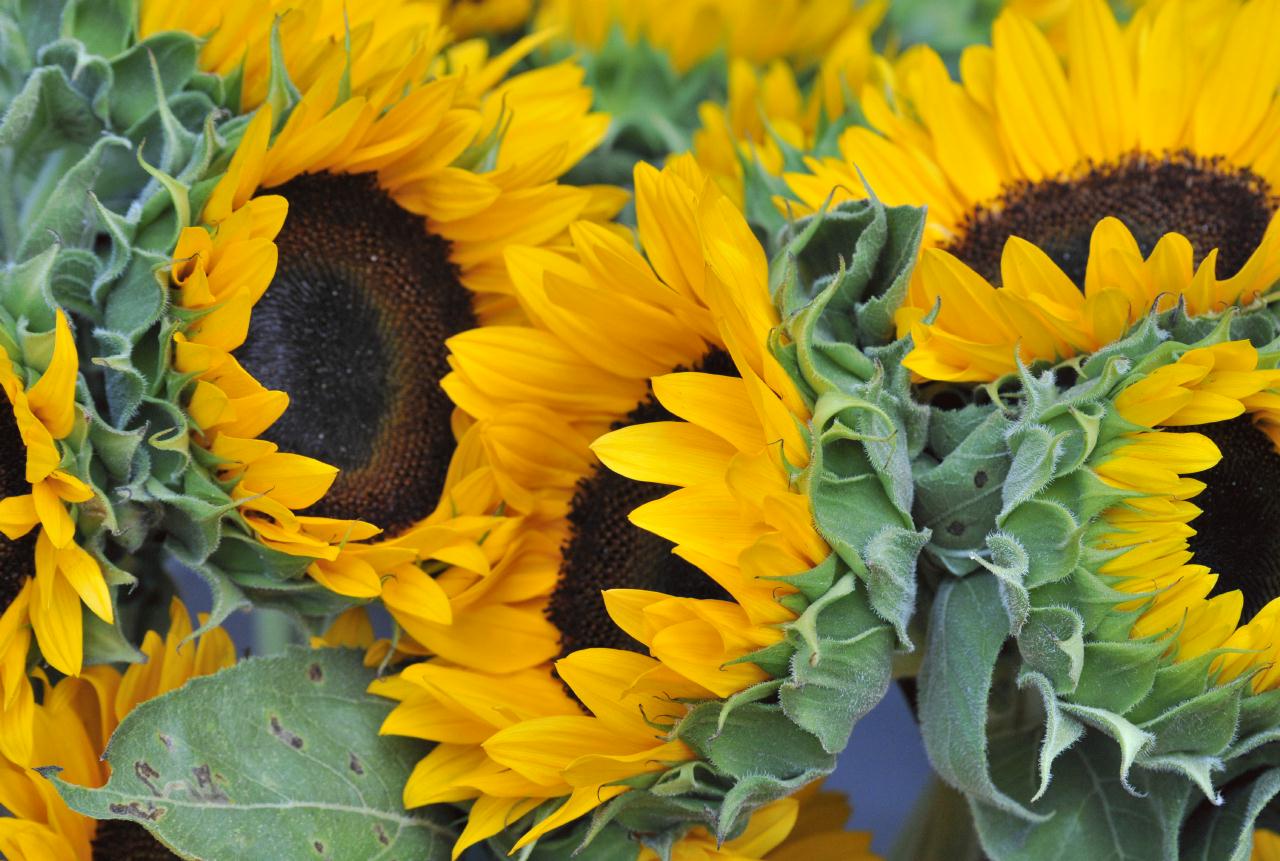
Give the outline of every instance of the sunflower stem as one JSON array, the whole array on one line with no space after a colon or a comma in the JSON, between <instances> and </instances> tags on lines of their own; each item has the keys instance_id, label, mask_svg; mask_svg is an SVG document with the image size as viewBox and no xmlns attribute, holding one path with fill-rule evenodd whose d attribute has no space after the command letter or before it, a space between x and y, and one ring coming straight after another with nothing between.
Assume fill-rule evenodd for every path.
<instances>
[{"instance_id":1,"label":"sunflower stem","mask_svg":"<svg viewBox=\"0 0 1280 861\"><path fill-rule=\"evenodd\" d=\"M888 857L890 861L983 861L984 857L972 820L967 803L962 795L934 776L915 804Z\"/></svg>"}]
</instances>

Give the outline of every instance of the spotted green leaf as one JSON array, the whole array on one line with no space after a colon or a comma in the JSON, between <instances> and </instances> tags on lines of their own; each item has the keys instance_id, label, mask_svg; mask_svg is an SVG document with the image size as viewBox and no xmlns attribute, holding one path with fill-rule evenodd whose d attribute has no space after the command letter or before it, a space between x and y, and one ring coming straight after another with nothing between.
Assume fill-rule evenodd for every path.
<instances>
[{"instance_id":1,"label":"spotted green leaf","mask_svg":"<svg viewBox=\"0 0 1280 861\"><path fill-rule=\"evenodd\" d=\"M296 648L278 657L248 659L222 672L192 680L177 690L141 704L123 720L105 754L112 767L112 779L98 790L71 785L47 770L70 807L94 818L136 821L181 857L234 861L249 858L307 861L347 859L434 861L447 858L455 836L433 809L405 811L400 794L412 766L424 754L419 742L377 734L392 703L364 692L372 676L357 651L330 649L312 651Z\"/></svg>"}]
</instances>

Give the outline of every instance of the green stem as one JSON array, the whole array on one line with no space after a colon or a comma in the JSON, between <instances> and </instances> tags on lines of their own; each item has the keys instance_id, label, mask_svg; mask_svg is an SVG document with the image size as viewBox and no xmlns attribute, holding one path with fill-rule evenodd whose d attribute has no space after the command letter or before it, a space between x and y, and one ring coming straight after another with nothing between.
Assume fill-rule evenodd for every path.
<instances>
[{"instance_id":1,"label":"green stem","mask_svg":"<svg viewBox=\"0 0 1280 861\"><path fill-rule=\"evenodd\" d=\"M889 861L982 861L985 857L979 842L968 806L962 795L945 784L935 776L917 801L889 856Z\"/></svg>"},{"instance_id":2,"label":"green stem","mask_svg":"<svg viewBox=\"0 0 1280 861\"><path fill-rule=\"evenodd\" d=\"M270 655L282 653L293 640L291 622L286 615L278 611L259 608L254 612L254 652L259 655Z\"/></svg>"}]
</instances>

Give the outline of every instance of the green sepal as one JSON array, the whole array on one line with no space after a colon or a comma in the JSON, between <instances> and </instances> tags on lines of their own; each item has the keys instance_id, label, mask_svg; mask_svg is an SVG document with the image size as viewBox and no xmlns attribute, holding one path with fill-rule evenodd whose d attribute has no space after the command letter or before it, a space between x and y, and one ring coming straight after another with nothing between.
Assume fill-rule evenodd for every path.
<instances>
[{"instance_id":1,"label":"green sepal","mask_svg":"<svg viewBox=\"0 0 1280 861\"><path fill-rule=\"evenodd\" d=\"M89 196L103 168L102 162L111 148L129 150L130 142L122 137L105 135L98 139L78 161L68 166L40 203L36 215L24 228L25 236L17 251L17 258L25 259L48 247L50 243L72 244L80 246L93 242L89 226L97 224Z\"/></svg>"},{"instance_id":2,"label":"green sepal","mask_svg":"<svg viewBox=\"0 0 1280 861\"><path fill-rule=\"evenodd\" d=\"M887 208L874 198L845 204L801 221L782 233L783 250L771 265L771 289L784 319L783 329L793 343L776 342L775 353L795 353L804 378L796 382L808 387L814 397L833 389L850 392L866 382L874 375L874 366L858 347L886 345L893 340L892 313L903 300L923 230L924 218L922 209L907 207Z\"/></svg>"},{"instance_id":3,"label":"green sepal","mask_svg":"<svg viewBox=\"0 0 1280 861\"><path fill-rule=\"evenodd\" d=\"M291 110L301 99L301 94L291 80L287 69L279 34L281 20L278 15L272 22L270 41L270 64L266 102L272 108L277 130L283 126Z\"/></svg>"},{"instance_id":4,"label":"green sepal","mask_svg":"<svg viewBox=\"0 0 1280 861\"><path fill-rule=\"evenodd\" d=\"M863 592L857 590L854 576L847 573L821 598L811 604L799 618L786 626L788 643L794 648L789 677L782 681L778 699L788 719L817 738L826 753L838 754L847 744L854 725L884 697L891 679L891 654L895 643L892 631L872 611Z\"/></svg>"},{"instance_id":5,"label":"green sepal","mask_svg":"<svg viewBox=\"0 0 1280 861\"><path fill-rule=\"evenodd\" d=\"M1240 740L1247 740L1259 735L1280 728L1280 688L1242 697L1238 736Z\"/></svg>"},{"instance_id":6,"label":"green sepal","mask_svg":"<svg viewBox=\"0 0 1280 861\"><path fill-rule=\"evenodd\" d=\"M673 154L687 152L691 147L693 133L700 125L697 106L708 97L722 98L727 90L728 67L722 55L713 56L684 71L675 68L668 54L642 38L633 42L628 40L619 27L614 27L600 47L594 50L575 49L574 58L586 71L585 83L593 89L595 108L610 115L610 126L601 144L571 171L567 179L574 184L607 183L626 187L630 184L634 166L639 160L660 163Z\"/></svg>"},{"instance_id":7,"label":"green sepal","mask_svg":"<svg viewBox=\"0 0 1280 861\"><path fill-rule=\"evenodd\" d=\"M624 793L609 803L597 808L586 828L573 828L564 837L541 838L536 842L544 852L560 844L578 854L594 858L603 848L616 844L618 835L630 836L632 857L638 854L640 842L664 858L668 857L671 849L692 826L714 830L716 800L724 792L724 781L718 778L702 763L685 763L659 775L625 782L639 790ZM704 781L702 772L708 772Z\"/></svg>"},{"instance_id":8,"label":"green sepal","mask_svg":"<svg viewBox=\"0 0 1280 861\"><path fill-rule=\"evenodd\" d=\"M1250 678L1246 676L1219 687L1215 687L1196 697L1174 706L1141 726L1156 737L1150 752L1153 756L1178 753L1213 756L1222 755L1238 734L1242 699L1250 684Z\"/></svg>"},{"instance_id":9,"label":"green sepal","mask_svg":"<svg viewBox=\"0 0 1280 861\"><path fill-rule=\"evenodd\" d=\"M1219 656L1215 653L1209 653L1192 660L1159 667L1154 676L1152 687L1145 697L1137 702L1129 712L1131 719L1140 724L1155 719L1172 703L1180 703L1193 699L1205 692L1212 677L1211 665Z\"/></svg>"},{"instance_id":10,"label":"green sepal","mask_svg":"<svg viewBox=\"0 0 1280 861\"><path fill-rule=\"evenodd\" d=\"M61 11L60 31L63 36L82 42L88 51L105 56L112 56L124 50L133 36L135 17L137 13L135 0L69 0Z\"/></svg>"},{"instance_id":11,"label":"green sepal","mask_svg":"<svg viewBox=\"0 0 1280 861\"><path fill-rule=\"evenodd\" d=\"M1091 642L1085 644L1083 670L1076 688L1068 695L1071 702L1126 714L1151 691L1167 645L1157 639Z\"/></svg>"},{"instance_id":12,"label":"green sepal","mask_svg":"<svg viewBox=\"0 0 1280 861\"><path fill-rule=\"evenodd\" d=\"M157 111L167 111L169 101L180 92L195 73L200 40L189 34L170 31L155 35L111 57L111 67L114 79L113 96L110 103L110 119L115 128L128 129Z\"/></svg>"},{"instance_id":13,"label":"green sepal","mask_svg":"<svg viewBox=\"0 0 1280 861\"><path fill-rule=\"evenodd\" d=\"M884 343L893 335L887 317L877 323L869 301L900 302L923 229L923 211L910 208L888 209L875 199L847 204L798 223L782 235L786 246L771 266L771 288L784 322L771 338L771 348L813 407L811 463L801 482L811 497L816 527L841 561L866 585L870 607L893 626L902 648L911 649L908 626L915 607L917 558L930 533L917 529L911 515L913 500L912 460L924 446L928 414L911 397L909 374L900 365L909 342ZM858 328L862 314L875 332Z\"/></svg>"},{"instance_id":14,"label":"green sepal","mask_svg":"<svg viewBox=\"0 0 1280 861\"><path fill-rule=\"evenodd\" d=\"M985 550L986 537L1002 508L1001 492L1010 464L1005 435L1009 428L1008 419L998 410L970 405L958 414L952 411L935 413L930 425L930 440L926 454L915 462L915 518L919 526L930 531L932 537L925 551L952 574L964 575L977 567L973 554ZM943 453L940 458L934 460L933 453Z\"/></svg>"},{"instance_id":15,"label":"green sepal","mask_svg":"<svg viewBox=\"0 0 1280 861\"><path fill-rule=\"evenodd\" d=\"M1039 800L1048 789L1052 781L1052 766L1054 761L1085 734L1084 724L1059 709L1054 686L1046 676L1033 671L1024 671L1017 680L1018 688L1034 688L1040 695L1045 715L1043 734L1038 757L1038 774L1039 782L1034 795L1030 799L1031 803Z\"/></svg>"},{"instance_id":16,"label":"green sepal","mask_svg":"<svg viewBox=\"0 0 1280 861\"><path fill-rule=\"evenodd\" d=\"M811 497L816 527L844 564L866 583L872 608L893 625L905 648L910 648L906 627L915 605L915 561L929 534L914 531L910 513L912 487L906 429L888 403L880 405L874 401L888 398L869 390L867 399L830 390L819 398L813 418L815 443L808 472L802 482Z\"/></svg>"},{"instance_id":17,"label":"green sepal","mask_svg":"<svg viewBox=\"0 0 1280 861\"><path fill-rule=\"evenodd\" d=\"M1083 671L1084 659L1083 621L1078 612L1070 607L1033 607L1027 621L1017 635L1018 649L1023 662L1030 671L1044 677L1058 694L1071 694L1078 685Z\"/></svg>"},{"instance_id":18,"label":"green sepal","mask_svg":"<svg viewBox=\"0 0 1280 861\"><path fill-rule=\"evenodd\" d=\"M781 781L826 767L834 768L834 757L823 750L818 738L794 724L779 705L759 702L742 703L732 707L720 702L697 703L676 727L676 734L719 773L736 781L749 777L764 775Z\"/></svg>"},{"instance_id":19,"label":"green sepal","mask_svg":"<svg viewBox=\"0 0 1280 861\"><path fill-rule=\"evenodd\" d=\"M112 600L115 616L115 623L104 622L86 608L82 607L83 643L83 658L85 665L144 662L146 658L133 643L124 628L123 617L118 601L120 590L112 589Z\"/></svg>"}]
</instances>

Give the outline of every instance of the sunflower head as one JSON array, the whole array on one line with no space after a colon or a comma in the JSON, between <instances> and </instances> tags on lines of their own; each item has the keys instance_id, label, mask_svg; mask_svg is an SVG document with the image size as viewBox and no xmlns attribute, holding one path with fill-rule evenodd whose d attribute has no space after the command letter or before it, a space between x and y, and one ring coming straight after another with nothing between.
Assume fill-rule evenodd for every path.
<instances>
[{"instance_id":1,"label":"sunflower head","mask_svg":"<svg viewBox=\"0 0 1280 861\"><path fill-rule=\"evenodd\" d=\"M1127 804L1145 810L1160 795L1168 802L1168 838L1183 851L1203 843L1221 817L1245 817L1211 839L1247 843L1256 811L1247 814L1252 751L1272 736L1277 718L1274 667L1276 585L1269 566L1270 501L1264 478L1280 457L1271 434L1278 357L1262 344L1274 342L1275 322L1265 332L1258 317L1227 315L1217 322L1175 311L1149 317L1134 332L1089 359L1043 375L1022 371L1018 387L991 392L998 404L934 410L930 452L917 464L918 516L935 530L927 555L939 586L931 597L929 646L922 665L921 718L926 745L946 780L966 793L992 835L1030 834L1031 845L1046 847L1063 838L1051 814L1077 804L1089 810ZM1087 801L1078 776L1105 761L1113 788ZM978 772L957 767L967 754L980 754L988 764ZM958 652L976 658L964 669L949 661ZM1004 765L1016 758L1027 766L1019 778ZM973 741L948 745L960 733Z\"/></svg>"},{"instance_id":2,"label":"sunflower head","mask_svg":"<svg viewBox=\"0 0 1280 861\"><path fill-rule=\"evenodd\" d=\"M928 205L929 216L920 263L897 321L899 333L914 338L907 365L923 379L983 382L1016 373L1018 362L1056 361L1090 353L1119 338L1154 307L1165 310L1183 300L1194 315L1253 306L1272 289L1280 273L1277 183L1280 151L1274 129L1280 110L1275 87L1280 65L1262 45L1280 28L1274 3L1262 0L1217 9L1207 27L1189 2L1149 4L1122 25L1102 0L1074 0L1064 6L1065 46L1060 54L1015 4L1003 10L992 26L991 44L966 48L956 81L932 48L913 48L895 62L887 90L863 89L861 106L872 128L849 128L840 139L841 158L808 159L809 174L790 175L791 189L808 207L872 192L890 204ZM1242 90L1235 84L1243 67L1259 68L1259 89Z\"/></svg>"},{"instance_id":3,"label":"sunflower head","mask_svg":"<svg viewBox=\"0 0 1280 861\"><path fill-rule=\"evenodd\" d=\"M692 134L691 149L701 165L747 215L749 220L770 230L781 225L783 209L776 201L787 194L783 174L804 170L804 159L837 156L839 135L859 117L849 98L888 75L887 60L877 54L871 41L886 8L884 4L862 6L812 70L807 63L775 58L762 66L737 56L729 59L726 97L703 101L698 107L699 128Z\"/></svg>"},{"instance_id":4,"label":"sunflower head","mask_svg":"<svg viewBox=\"0 0 1280 861\"><path fill-rule=\"evenodd\" d=\"M893 362L901 343L863 352L809 341L814 304L847 310L899 291L920 215L864 205L798 227L772 268L741 213L689 159L676 159L665 170L637 167L638 213L647 262L608 232L576 234L576 258L513 254L524 300L549 330L574 335L560 346L535 330L506 344L514 356L541 355L584 383L581 393L552 392L570 423L597 430L612 409L613 429L590 445L603 465L592 466L569 503L569 537L547 596L519 610L544 610L562 644L557 662L489 670L427 660L376 689L400 701L383 730L439 741L406 786L406 804L472 801L471 819L454 852L487 838L508 849L572 847L617 836L577 821L607 801L595 817L657 849L686 838L690 851L710 839L750 841L752 816L831 770L856 721L885 694L893 648L911 648L905 629L913 600L915 559L927 536L912 527L909 453L920 448L919 410L907 407L908 377ZM547 370L476 353L482 339L463 337L452 389L487 409L476 381L492 379L533 386ZM601 284L589 275L606 260L598 278L620 282L607 307L624 300L636 317L667 322L644 346L618 343L580 316L597 305ZM524 452L551 450L541 436L525 432ZM857 257L844 269L836 248L857 247ZM584 464L557 457L550 462L581 470ZM892 337L887 315L880 334Z\"/></svg>"},{"instance_id":5,"label":"sunflower head","mask_svg":"<svg viewBox=\"0 0 1280 861\"><path fill-rule=\"evenodd\" d=\"M507 541L479 545L501 519L491 471L474 456L480 444L462 442L470 425L437 384L447 371L445 340L479 324L522 322L501 256L506 245L556 243L575 219L606 217L622 202L616 189L567 187L557 181L606 131L576 67L562 62L514 76L510 70L545 37L534 35L491 57L484 42L450 43L438 3L388 2L351 10L318 2L289 5L275 23L248 8L211 9L142 3L140 29L158 39L172 30L206 36L197 59L233 116L215 115L217 151L201 163L201 172L169 183L184 193L161 294L164 317L128 347L148 393L136 418L162 426L155 481L144 488L168 524L168 549L217 583L215 619L252 599L320 616L381 595L385 583L409 616L448 625L448 599L425 568L457 563L486 572Z\"/></svg>"}]
</instances>

